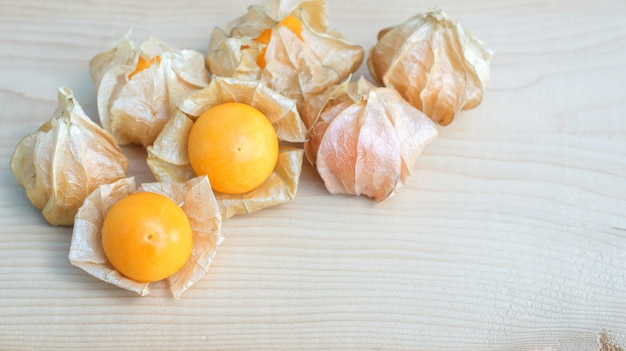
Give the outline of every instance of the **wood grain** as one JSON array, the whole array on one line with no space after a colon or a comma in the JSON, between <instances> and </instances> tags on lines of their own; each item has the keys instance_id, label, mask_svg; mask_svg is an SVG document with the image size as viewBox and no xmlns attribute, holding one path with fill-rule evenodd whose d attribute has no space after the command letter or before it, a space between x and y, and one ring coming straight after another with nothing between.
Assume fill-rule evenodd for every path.
<instances>
[{"instance_id":1,"label":"wood grain","mask_svg":"<svg viewBox=\"0 0 626 351\"><path fill-rule=\"evenodd\" d=\"M0 173L0 350L146 350L607 350L626 346L626 147L626 6L623 1L524 1L513 3L488 0L424 2L412 1L329 1L330 25L368 50L374 43L378 30L434 6L441 7L495 51L491 81L480 107L460 114L423 152L407 185L394 197L378 205L363 198L329 195L313 169L305 164L297 198L290 203L223 222L224 241L208 276L177 300L171 299L164 285L158 282L149 296L139 297L92 278L69 264L67 258L71 229L47 225L9 172L9 160L14 146L53 114L58 86L69 85L89 116L96 120L95 91L88 74L88 60L132 28L136 41L151 33L176 47L206 51L210 30L243 13L250 2L168 1L0 1L0 163L4 165ZM140 181L151 181L143 149L124 147L131 161L130 172ZM369 77L364 65L357 73Z\"/></svg>"}]
</instances>

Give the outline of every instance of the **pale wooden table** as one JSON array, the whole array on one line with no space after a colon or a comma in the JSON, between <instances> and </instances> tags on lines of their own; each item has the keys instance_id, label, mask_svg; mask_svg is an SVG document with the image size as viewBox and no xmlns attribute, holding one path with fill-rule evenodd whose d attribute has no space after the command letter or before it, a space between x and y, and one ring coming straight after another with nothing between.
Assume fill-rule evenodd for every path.
<instances>
[{"instance_id":1,"label":"pale wooden table","mask_svg":"<svg viewBox=\"0 0 626 351\"><path fill-rule=\"evenodd\" d=\"M223 222L224 240L209 274L178 301L171 299L164 285L158 283L150 296L142 297L101 282L69 264L67 257L71 228L49 226L32 206L8 169L9 158L16 143L50 117L56 107L57 88L67 84L90 116L96 120L95 91L88 74L88 60L133 27L136 42L152 34L175 46L205 51L212 28L244 13L249 1L86 1L0 1L0 266L0 350L415 350L610 350L626 343L626 2L573 0L504 2L497 0L454 1L329 1L330 25L369 51L380 28L403 21L413 14L437 5L479 37L496 53L492 63L492 79L480 107L461 113L423 153L407 186L398 195L379 205L363 198L329 196L312 168L305 166L298 195L292 203ZM151 181L142 149L124 148L132 163L130 171L140 181ZM358 74L369 75L363 65Z\"/></svg>"}]
</instances>

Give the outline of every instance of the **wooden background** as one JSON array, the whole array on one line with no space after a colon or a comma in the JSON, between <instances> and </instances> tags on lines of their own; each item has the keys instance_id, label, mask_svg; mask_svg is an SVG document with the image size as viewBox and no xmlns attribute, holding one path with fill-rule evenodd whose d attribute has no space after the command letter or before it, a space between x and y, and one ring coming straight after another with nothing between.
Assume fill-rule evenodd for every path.
<instances>
[{"instance_id":1,"label":"wooden background","mask_svg":"<svg viewBox=\"0 0 626 351\"><path fill-rule=\"evenodd\" d=\"M285 350L624 350L626 333L626 2L620 0L472 1L329 0L330 25L369 51L379 30L432 7L442 8L495 51L491 81L479 108L461 113L424 151L407 186L394 197L378 205L364 198L328 195L312 167L305 166L298 194L294 202L223 222L224 240L208 275L178 300L171 299L164 284L156 284L150 296L140 297L97 280L69 264L67 258L71 228L49 226L30 203L7 167L14 145L53 115L58 87L68 85L88 114L96 121L95 90L89 76L88 61L133 28L137 43L151 33L176 47L206 51L211 30L244 13L249 1L178 0L94 1L0 0L0 195L0 350ZM129 147L123 150L131 159L130 173L142 181L152 181L142 149ZM357 75L369 75L363 65Z\"/></svg>"}]
</instances>

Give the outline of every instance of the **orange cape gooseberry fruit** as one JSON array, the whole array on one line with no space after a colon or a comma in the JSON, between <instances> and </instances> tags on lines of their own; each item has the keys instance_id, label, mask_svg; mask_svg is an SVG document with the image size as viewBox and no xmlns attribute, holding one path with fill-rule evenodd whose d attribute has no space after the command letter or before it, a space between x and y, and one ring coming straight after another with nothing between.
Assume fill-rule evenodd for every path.
<instances>
[{"instance_id":1,"label":"orange cape gooseberry fruit","mask_svg":"<svg viewBox=\"0 0 626 351\"><path fill-rule=\"evenodd\" d=\"M150 67L155 63L160 64L161 61L160 56L155 56L154 58L147 60L142 56L140 56L138 60L137 65L134 71L128 75L128 79L130 79L136 74Z\"/></svg>"},{"instance_id":2,"label":"orange cape gooseberry fruit","mask_svg":"<svg viewBox=\"0 0 626 351\"><path fill-rule=\"evenodd\" d=\"M299 20L292 16L286 16L282 21L278 22L277 26L284 26L292 32L301 40L303 40L302 35L302 24ZM254 40L262 44L268 45L271 38L272 30L271 28L264 31ZM257 65L262 68L265 68L266 64L265 56L267 48L266 47L261 50L261 54L257 57Z\"/></svg>"},{"instance_id":3,"label":"orange cape gooseberry fruit","mask_svg":"<svg viewBox=\"0 0 626 351\"><path fill-rule=\"evenodd\" d=\"M150 192L139 192L127 196L116 203L107 213L102 228L102 243L105 255L113 267L126 277L139 282L152 282L164 279L179 271L189 259L193 248L193 239L191 226L188 218L185 213L174 201L163 195Z\"/></svg>"},{"instance_id":4,"label":"orange cape gooseberry fruit","mask_svg":"<svg viewBox=\"0 0 626 351\"><path fill-rule=\"evenodd\" d=\"M272 173L277 162L279 147L276 131L267 117L257 109L249 105L236 102L230 102L214 106L205 112L196 120L191 129L188 139L188 149L189 161L193 169L198 176L207 175L214 190L220 192L228 194L236 194L248 192L263 184Z\"/></svg>"}]
</instances>

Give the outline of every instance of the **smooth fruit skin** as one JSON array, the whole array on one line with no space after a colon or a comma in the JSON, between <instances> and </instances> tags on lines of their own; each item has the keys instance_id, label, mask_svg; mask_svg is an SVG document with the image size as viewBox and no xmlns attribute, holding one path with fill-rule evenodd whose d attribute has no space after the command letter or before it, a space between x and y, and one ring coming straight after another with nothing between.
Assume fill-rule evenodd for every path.
<instances>
[{"instance_id":1,"label":"smooth fruit skin","mask_svg":"<svg viewBox=\"0 0 626 351\"><path fill-rule=\"evenodd\" d=\"M279 144L275 129L265 115L253 107L242 103L230 102L215 106L203 113L195 122L190 132L188 140L188 151L190 164L198 176L207 175L214 190L225 194L238 194L250 191L258 187L272 174L278 158Z\"/></svg>"},{"instance_id":2,"label":"smooth fruit skin","mask_svg":"<svg viewBox=\"0 0 626 351\"><path fill-rule=\"evenodd\" d=\"M105 255L114 268L130 279L141 282L152 282L164 279L179 271L190 257L193 245L193 238L191 226L185 212L173 201L164 195L148 192L139 192L130 195L120 200L110 209L105 218L102 229L102 242Z\"/></svg>"}]
</instances>

